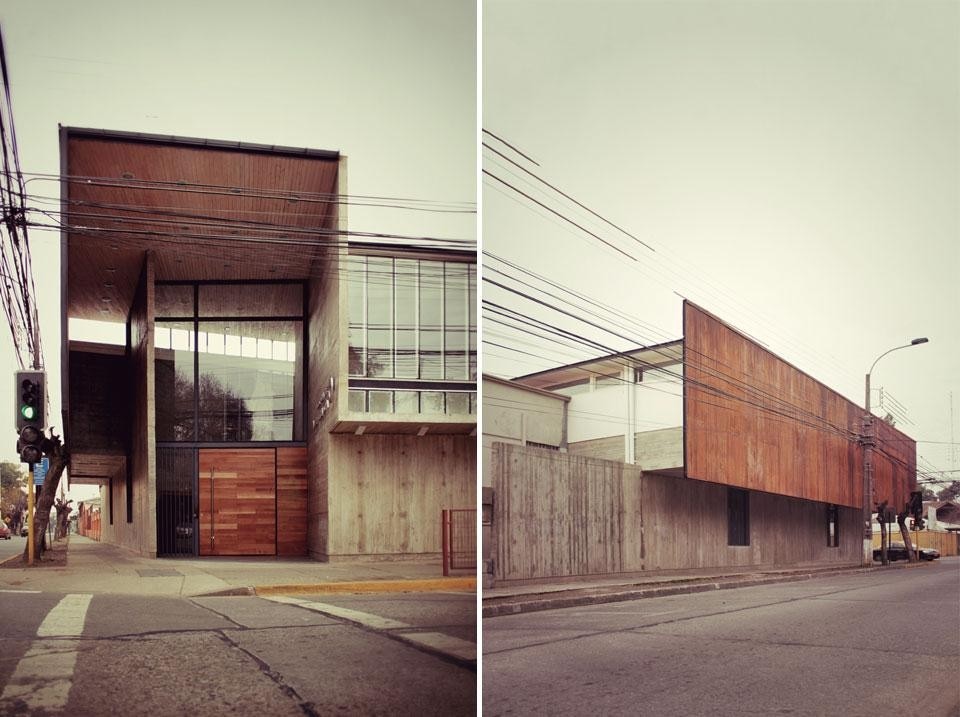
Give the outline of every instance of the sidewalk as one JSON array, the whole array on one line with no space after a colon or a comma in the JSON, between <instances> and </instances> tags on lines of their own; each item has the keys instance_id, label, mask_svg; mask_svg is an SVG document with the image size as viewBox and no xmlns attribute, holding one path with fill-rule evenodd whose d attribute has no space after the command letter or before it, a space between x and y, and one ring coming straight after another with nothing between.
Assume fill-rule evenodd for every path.
<instances>
[{"instance_id":1,"label":"sidewalk","mask_svg":"<svg viewBox=\"0 0 960 717\"><path fill-rule=\"evenodd\" d=\"M75 534L70 536L67 567L0 568L0 589L49 592L77 592L189 597L205 595L266 595L342 592L388 592L473 591L476 587L475 576L443 577L440 561L394 561L325 563L305 558L244 557L232 558L145 558L123 548L105 544Z\"/></svg>"},{"instance_id":2,"label":"sidewalk","mask_svg":"<svg viewBox=\"0 0 960 717\"><path fill-rule=\"evenodd\" d=\"M798 581L833 575L868 573L878 570L926 566L927 562L911 563L892 563L885 568L878 565L866 567L852 565L823 568L778 569L762 570L747 568L741 571L731 568L722 571L700 570L679 571L666 575L625 575L573 581L500 586L482 590L482 617L494 617L527 612L718 590L766 584Z\"/></svg>"}]
</instances>

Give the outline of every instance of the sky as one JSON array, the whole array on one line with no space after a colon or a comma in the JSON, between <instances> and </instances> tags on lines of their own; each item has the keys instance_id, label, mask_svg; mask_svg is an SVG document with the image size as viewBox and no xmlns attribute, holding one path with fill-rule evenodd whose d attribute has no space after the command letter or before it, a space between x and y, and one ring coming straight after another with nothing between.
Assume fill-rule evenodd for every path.
<instances>
[{"instance_id":1,"label":"sky","mask_svg":"<svg viewBox=\"0 0 960 717\"><path fill-rule=\"evenodd\" d=\"M476 201L477 45L476 4L469 0L329 0L323 2L276 0L264 13L264 3L172 0L164 3L52 0L0 1L0 14L22 170L26 173L59 173L58 125L340 151L347 156L347 192L453 202ZM59 233L31 230L30 239L53 416L59 416ZM476 240L476 215L445 215L350 207L350 229ZM11 336L0 335L0 365L17 370ZM30 194L59 197L56 185L33 180L26 185ZM7 444L0 445L0 460L17 460L13 431ZM0 404L12 405L12 380L0 381ZM80 497L96 491L79 485L71 494Z\"/></svg>"},{"instance_id":2,"label":"sky","mask_svg":"<svg viewBox=\"0 0 960 717\"><path fill-rule=\"evenodd\" d=\"M681 337L681 297L689 298L859 405L864 405L864 376L878 356L919 336L930 343L893 352L875 364L872 399L875 414L898 413L897 427L916 440L920 466L940 472L960 468L955 441L960 439L960 7L956 1L679 1L661 2L488 0L483 4L482 123L488 148L483 156L482 213L484 277L502 282L502 272L531 271L614 309L631 332L620 341L486 283L483 298L620 348ZM483 371L508 378L582 359L602 351L574 350L493 323L483 315ZM532 171L633 236L628 236L552 193L523 170ZM508 187L507 182L597 235L592 237ZM506 140L528 160L499 143Z\"/></svg>"}]
</instances>

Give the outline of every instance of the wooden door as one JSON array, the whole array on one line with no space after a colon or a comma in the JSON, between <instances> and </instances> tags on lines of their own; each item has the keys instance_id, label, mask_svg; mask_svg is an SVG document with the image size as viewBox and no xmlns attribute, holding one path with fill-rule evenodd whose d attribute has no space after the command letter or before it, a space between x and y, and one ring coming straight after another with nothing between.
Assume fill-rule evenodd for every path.
<instances>
[{"instance_id":1,"label":"wooden door","mask_svg":"<svg viewBox=\"0 0 960 717\"><path fill-rule=\"evenodd\" d=\"M276 452L274 448L258 449L199 449L199 549L202 556L225 555L276 555Z\"/></svg>"}]
</instances>

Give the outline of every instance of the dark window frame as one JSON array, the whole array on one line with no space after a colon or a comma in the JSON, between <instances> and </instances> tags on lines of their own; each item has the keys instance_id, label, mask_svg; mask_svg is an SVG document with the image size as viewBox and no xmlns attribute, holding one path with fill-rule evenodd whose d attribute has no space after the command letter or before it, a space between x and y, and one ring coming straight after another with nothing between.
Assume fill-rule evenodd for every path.
<instances>
[{"instance_id":1,"label":"dark window frame","mask_svg":"<svg viewBox=\"0 0 960 717\"><path fill-rule=\"evenodd\" d=\"M834 504L828 504L826 509L827 525L826 523L827 533L827 547L840 547L839 532L839 507Z\"/></svg>"},{"instance_id":2,"label":"dark window frame","mask_svg":"<svg viewBox=\"0 0 960 717\"><path fill-rule=\"evenodd\" d=\"M750 546L750 491L743 489L728 487L727 496L728 538L728 546L735 547Z\"/></svg>"},{"instance_id":3,"label":"dark window frame","mask_svg":"<svg viewBox=\"0 0 960 717\"><path fill-rule=\"evenodd\" d=\"M182 446L219 445L263 447L271 444L294 445L303 445L307 436L306 422L308 399L308 348L309 344L308 281L295 279L264 279L260 280L172 280L155 282L155 286L193 286L193 314L189 316L166 316L154 319L155 324L191 322L193 335L193 369L194 373L193 400L193 438L182 441L162 440L157 443ZM302 413L299 423L299 436L296 431L297 421L294 417L294 434L290 441L258 441L214 442L199 440L200 380L200 359L198 347L198 336L200 323L206 321L226 321L234 322L266 322L299 321L301 326L300 360L302 373L301 398ZM200 287L217 285L250 286L285 285L297 285L301 287L301 315L267 316L207 316L199 314L200 302Z\"/></svg>"}]
</instances>

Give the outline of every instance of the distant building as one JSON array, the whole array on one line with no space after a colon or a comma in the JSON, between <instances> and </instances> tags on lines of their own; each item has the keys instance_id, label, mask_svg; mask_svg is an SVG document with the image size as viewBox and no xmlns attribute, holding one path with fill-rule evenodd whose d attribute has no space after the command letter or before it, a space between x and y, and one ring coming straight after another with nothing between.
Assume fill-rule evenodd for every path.
<instances>
[{"instance_id":1,"label":"distant building","mask_svg":"<svg viewBox=\"0 0 960 717\"><path fill-rule=\"evenodd\" d=\"M440 510L476 506L476 253L412 242L353 240L346 222L346 157L334 152L68 128L61 129L63 229L62 237L64 426L71 455L70 481L100 485L103 504L102 539L150 555L311 555L320 559L433 556L440 553ZM69 332L83 318L124 326L123 345L78 339Z\"/></svg>"}]
</instances>

